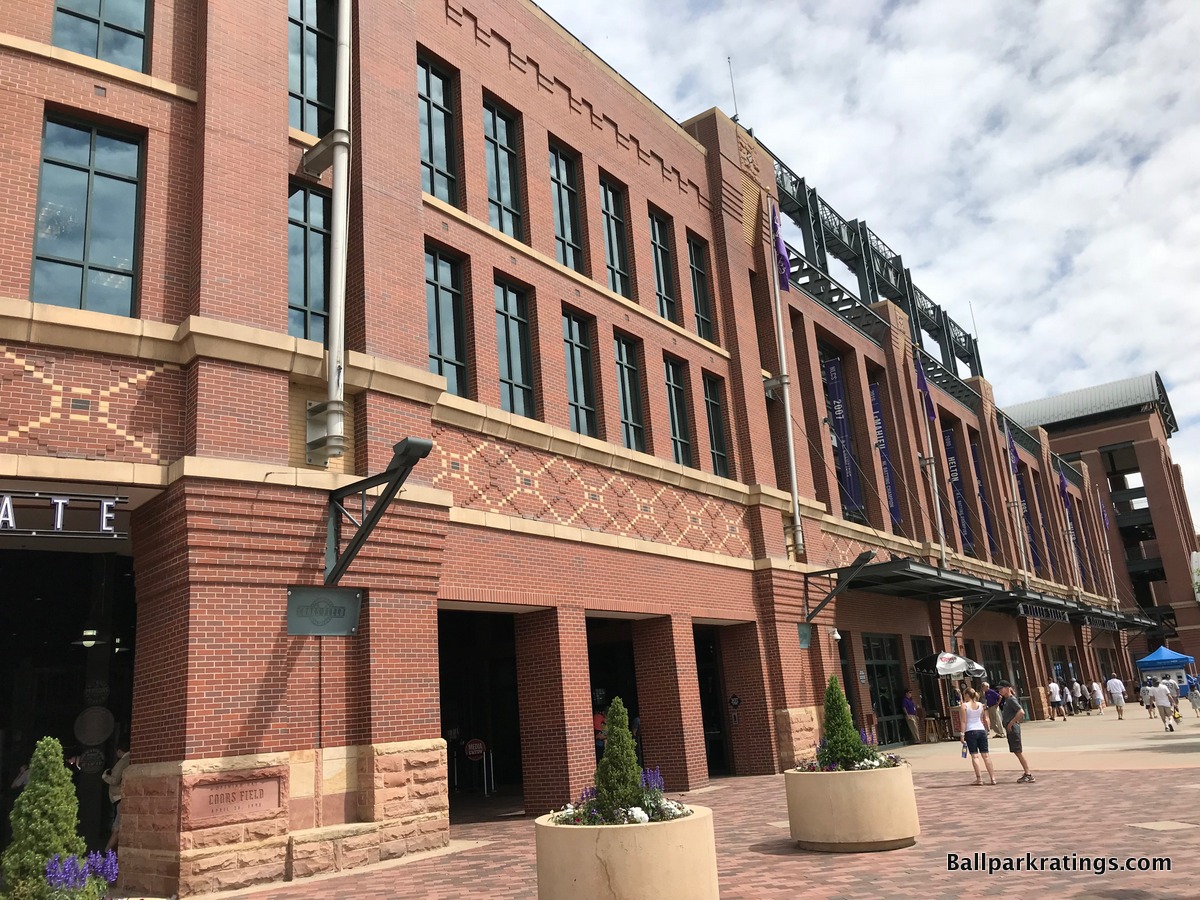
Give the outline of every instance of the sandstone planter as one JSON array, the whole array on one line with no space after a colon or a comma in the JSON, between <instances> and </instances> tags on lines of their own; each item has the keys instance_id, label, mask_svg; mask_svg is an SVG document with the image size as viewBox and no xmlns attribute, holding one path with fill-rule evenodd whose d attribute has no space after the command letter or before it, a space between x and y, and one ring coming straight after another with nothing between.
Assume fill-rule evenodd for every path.
<instances>
[{"instance_id":1,"label":"sandstone planter","mask_svg":"<svg viewBox=\"0 0 1200 900\"><path fill-rule=\"evenodd\" d=\"M703 900L719 898L716 857L712 813L709 808L692 806L692 815L671 821L633 825L583 826L551 824L549 814L535 819L538 900L658 900L669 897Z\"/></svg>"},{"instance_id":2,"label":"sandstone planter","mask_svg":"<svg viewBox=\"0 0 1200 900\"><path fill-rule=\"evenodd\" d=\"M857 852L891 850L913 845L920 829L910 766L903 764L893 768L845 772L785 772L785 781L791 837L804 849L831 852Z\"/></svg>"}]
</instances>

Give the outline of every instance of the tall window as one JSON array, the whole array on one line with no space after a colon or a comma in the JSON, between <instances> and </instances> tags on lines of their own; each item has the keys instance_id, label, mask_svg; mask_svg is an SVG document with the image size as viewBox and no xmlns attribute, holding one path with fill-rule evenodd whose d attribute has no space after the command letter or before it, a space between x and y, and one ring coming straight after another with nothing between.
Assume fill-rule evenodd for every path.
<instances>
[{"instance_id":1,"label":"tall window","mask_svg":"<svg viewBox=\"0 0 1200 900\"><path fill-rule=\"evenodd\" d=\"M529 325L525 294L502 282L495 282L496 325L501 389L501 403L503 410L527 417L534 418L534 395L533 391Z\"/></svg>"},{"instance_id":2,"label":"tall window","mask_svg":"<svg viewBox=\"0 0 1200 900\"><path fill-rule=\"evenodd\" d=\"M57 0L54 17L52 41L55 46L140 72L145 69L146 0Z\"/></svg>"},{"instance_id":3,"label":"tall window","mask_svg":"<svg viewBox=\"0 0 1200 900\"><path fill-rule=\"evenodd\" d=\"M649 220L655 276L655 281L659 315L671 321L676 321L676 307L670 236L670 224L666 218L656 213L650 213Z\"/></svg>"},{"instance_id":4,"label":"tall window","mask_svg":"<svg viewBox=\"0 0 1200 900\"><path fill-rule=\"evenodd\" d=\"M707 248L704 242L696 238L689 236L687 241L697 335L706 340L713 340L713 331L707 272Z\"/></svg>"},{"instance_id":5,"label":"tall window","mask_svg":"<svg viewBox=\"0 0 1200 900\"><path fill-rule=\"evenodd\" d=\"M44 127L31 299L35 302L129 316L133 314L140 161L140 143L96 128L47 120Z\"/></svg>"},{"instance_id":6,"label":"tall window","mask_svg":"<svg viewBox=\"0 0 1200 900\"><path fill-rule=\"evenodd\" d=\"M551 181L551 197L556 243L556 254L558 262L576 271L583 272L583 258L578 211L576 167L574 159L558 147L551 145L549 149L549 161Z\"/></svg>"},{"instance_id":7,"label":"tall window","mask_svg":"<svg viewBox=\"0 0 1200 900\"><path fill-rule=\"evenodd\" d=\"M595 437L597 433L595 409L591 351L588 320L574 312L563 312L563 331L571 431Z\"/></svg>"},{"instance_id":8,"label":"tall window","mask_svg":"<svg viewBox=\"0 0 1200 900\"><path fill-rule=\"evenodd\" d=\"M333 127L336 57L336 0L289 0L289 126L317 136L323 135ZM116 0L104 0L110 4Z\"/></svg>"},{"instance_id":9,"label":"tall window","mask_svg":"<svg viewBox=\"0 0 1200 900\"><path fill-rule=\"evenodd\" d=\"M427 319L430 371L446 377L448 392L467 397L467 374L465 340L462 309L460 263L439 252L427 250L425 254L425 270L427 305Z\"/></svg>"},{"instance_id":10,"label":"tall window","mask_svg":"<svg viewBox=\"0 0 1200 900\"><path fill-rule=\"evenodd\" d=\"M641 378L638 361L636 342L631 338L618 334L615 339L615 353L621 414L622 436L623 443L626 448L639 451L645 451L645 440L641 401Z\"/></svg>"},{"instance_id":11,"label":"tall window","mask_svg":"<svg viewBox=\"0 0 1200 900\"><path fill-rule=\"evenodd\" d=\"M714 474L723 477L728 477L730 472L725 433L725 418L723 406L723 385L721 379L714 376L705 374L703 378L704 393L713 469Z\"/></svg>"},{"instance_id":12,"label":"tall window","mask_svg":"<svg viewBox=\"0 0 1200 900\"><path fill-rule=\"evenodd\" d=\"M457 204L456 173L454 162L454 112L450 78L423 60L418 60L418 97L422 179L423 191L451 204Z\"/></svg>"},{"instance_id":13,"label":"tall window","mask_svg":"<svg viewBox=\"0 0 1200 900\"><path fill-rule=\"evenodd\" d=\"M630 283L627 260L624 212L624 196L622 190L603 178L600 182L600 189L604 231L608 286L614 292L626 297L630 297Z\"/></svg>"},{"instance_id":14,"label":"tall window","mask_svg":"<svg viewBox=\"0 0 1200 900\"><path fill-rule=\"evenodd\" d=\"M514 119L491 103L484 103L484 125L489 204L489 221L493 227L513 237L521 238L521 208L518 179L517 134Z\"/></svg>"},{"instance_id":15,"label":"tall window","mask_svg":"<svg viewBox=\"0 0 1200 900\"><path fill-rule=\"evenodd\" d=\"M860 472L854 445L853 430L844 382L842 362L838 350L823 344L818 346L822 381L826 404L826 414L825 419L833 448L834 464L842 506L842 515L845 519L863 524L867 523Z\"/></svg>"},{"instance_id":16,"label":"tall window","mask_svg":"<svg viewBox=\"0 0 1200 900\"><path fill-rule=\"evenodd\" d=\"M331 199L325 193L294 185L289 196L288 244L289 250L289 335L326 343L327 301L329 278L330 238L329 232Z\"/></svg>"},{"instance_id":17,"label":"tall window","mask_svg":"<svg viewBox=\"0 0 1200 900\"><path fill-rule=\"evenodd\" d=\"M673 456L675 462L687 466L693 466L691 448L684 371L684 365L681 361L667 357L665 361L665 379L667 389Z\"/></svg>"}]
</instances>

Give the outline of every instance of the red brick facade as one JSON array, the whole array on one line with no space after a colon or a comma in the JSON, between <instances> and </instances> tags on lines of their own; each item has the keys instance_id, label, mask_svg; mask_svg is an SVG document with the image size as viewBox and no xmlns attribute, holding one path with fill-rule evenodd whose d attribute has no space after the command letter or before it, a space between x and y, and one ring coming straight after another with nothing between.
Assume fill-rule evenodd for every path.
<instances>
[{"instance_id":1,"label":"red brick facade","mask_svg":"<svg viewBox=\"0 0 1200 900\"><path fill-rule=\"evenodd\" d=\"M128 889L182 895L351 867L446 843L451 756L439 703L439 608L512 614L524 808L536 815L578 796L595 769L588 620L628 619L646 764L660 766L670 790L694 789L708 782L704 703L720 729L732 774L771 774L814 750L826 681L842 674L836 626L854 679L866 668L864 633L896 637L899 679L913 683L913 636L940 650L971 640L1015 644L1037 713L1051 662L1039 643L1046 622L988 611L964 626L964 603L848 591L805 622L836 582L829 574L865 551L936 566L940 550L930 483L921 470L925 422L905 313L886 301L872 305L884 331L873 337L794 286L783 298L804 553L789 559L784 530L791 517L782 404L762 389L780 361L772 320L767 208L777 192L771 155L717 109L678 125L531 4L358 3L355 36L346 380L354 427L350 477L380 473L405 435L435 443L342 581L367 591L359 633L350 639L289 636L286 587L322 583L330 491L354 479L305 464L288 398L323 382L320 345L288 336L288 184L319 185L299 170L308 141L288 129L288 20L279 3L155 3L146 77L53 50L50 0L20 0L0 8L0 462L0 492L84 482L96 493L141 491L129 524L138 603L131 782L123 808L122 868ZM143 138L135 318L29 303L43 122L54 114ZM939 414L932 445L941 487L948 568L1010 587L1022 585L1004 439L987 381L970 379L971 403L933 388ZM1042 486L1029 500L1036 532L1058 562L1029 573L1035 590L1087 606L1113 605L1100 576L1077 583L1049 440L1035 431L1020 463ZM422 256L431 246L460 260L469 397L447 395L445 379L429 374ZM458 207L422 194L414 70L420 56L451 75ZM526 291L536 419L502 412L493 285L498 277ZM519 122L520 240L490 228L481 111L484 100L501 102ZM866 525L844 517L821 380L822 347L841 355ZM576 154L584 271L558 265L546 163L550 142ZM572 434L561 323L564 308L590 320L597 435ZM602 175L623 188L631 296L608 291L599 184ZM613 341L618 333L637 342L646 451L625 449ZM196 815L197 784L263 784L277 806L217 821ZM669 221L677 323L659 317L648 217L652 210ZM674 463L664 358L683 363L692 467ZM697 336L687 237L706 246L713 340ZM722 383L729 478L715 477L702 375ZM954 428L975 552L963 545L949 488L941 427ZM876 383L898 488L899 523L888 513L869 386ZM694 628L716 627L720 674L711 695L700 696ZM1085 541L1100 546L1090 460L1070 487ZM1089 678L1100 675L1090 628L1057 627ZM856 682L856 717L869 725L884 701ZM1127 674L1123 636L1111 648Z\"/></svg>"}]
</instances>

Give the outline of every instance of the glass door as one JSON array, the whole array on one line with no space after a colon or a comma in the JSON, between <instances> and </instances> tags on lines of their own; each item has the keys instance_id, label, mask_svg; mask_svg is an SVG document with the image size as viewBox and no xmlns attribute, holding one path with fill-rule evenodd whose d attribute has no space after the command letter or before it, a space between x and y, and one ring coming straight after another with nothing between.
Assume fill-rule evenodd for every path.
<instances>
[{"instance_id":1,"label":"glass door","mask_svg":"<svg viewBox=\"0 0 1200 900\"><path fill-rule=\"evenodd\" d=\"M908 741L907 728L901 703L904 687L902 664L900 657L898 635L864 635L862 639L871 704L876 718L876 738L881 746L902 744Z\"/></svg>"},{"instance_id":2,"label":"glass door","mask_svg":"<svg viewBox=\"0 0 1200 900\"><path fill-rule=\"evenodd\" d=\"M1015 688L1018 699L1024 710L1026 719L1031 721L1031 711L1030 698L1023 667L1019 642L1010 642L1008 646L1010 666L1013 676L1011 680Z\"/></svg>"}]
</instances>

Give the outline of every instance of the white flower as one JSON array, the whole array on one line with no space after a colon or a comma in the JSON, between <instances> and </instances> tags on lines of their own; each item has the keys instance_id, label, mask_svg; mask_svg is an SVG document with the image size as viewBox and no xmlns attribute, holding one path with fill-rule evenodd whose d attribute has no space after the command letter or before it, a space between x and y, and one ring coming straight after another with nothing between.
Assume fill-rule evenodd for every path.
<instances>
[{"instance_id":1,"label":"white flower","mask_svg":"<svg viewBox=\"0 0 1200 900\"><path fill-rule=\"evenodd\" d=\"M639 824L644 824L649 822L649 817L645 811L639 807L633 807L628 810L628 815L631 820Z\"/></svg>"}]
</instances>

